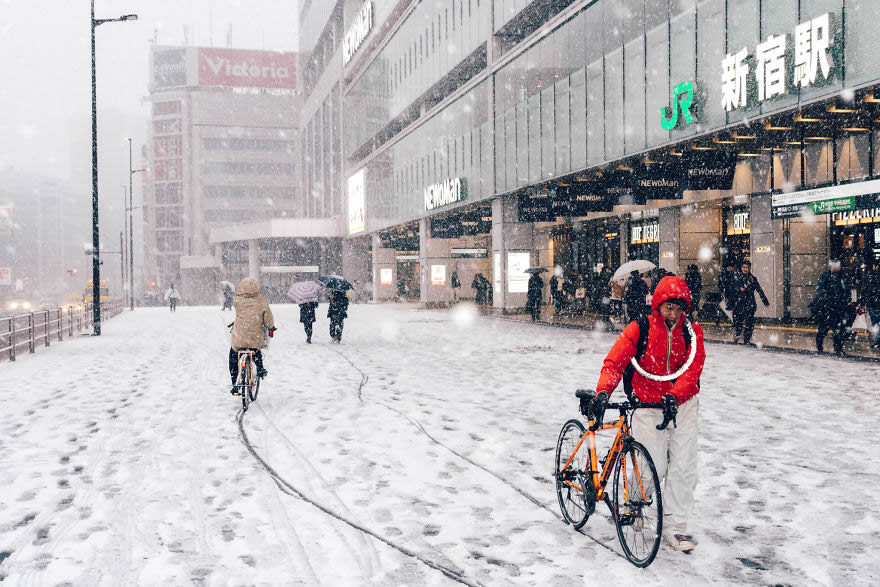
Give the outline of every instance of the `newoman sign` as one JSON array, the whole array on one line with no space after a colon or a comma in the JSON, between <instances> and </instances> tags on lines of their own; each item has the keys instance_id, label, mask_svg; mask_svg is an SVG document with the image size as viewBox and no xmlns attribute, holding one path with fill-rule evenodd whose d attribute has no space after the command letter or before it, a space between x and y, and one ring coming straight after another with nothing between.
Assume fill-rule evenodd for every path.
<instances>
[{"instance_id":1,"label":"newoman sign","mask_svg":"<svg viewBox=\"0 0 880 587\"><path fill-rule=\"evenodd\" d=\"M372 2L368 0L364 4L355 17L354 22L348 30L343 40L343 63L347 64L361 45L373 26L373 19Z\"/></svg>"},{"instance_id":2,"label":"newoman sign","mask_svg":"<svg viewBox=\"0 0 880 587\"><path fill-rule=\"evenodd\" d=\"M461 178L453 178L429 186L424 189L424 206L426 211L432 210L464 200L466 197L466 193L464 183Z\"/></svg>"}]
</instances>

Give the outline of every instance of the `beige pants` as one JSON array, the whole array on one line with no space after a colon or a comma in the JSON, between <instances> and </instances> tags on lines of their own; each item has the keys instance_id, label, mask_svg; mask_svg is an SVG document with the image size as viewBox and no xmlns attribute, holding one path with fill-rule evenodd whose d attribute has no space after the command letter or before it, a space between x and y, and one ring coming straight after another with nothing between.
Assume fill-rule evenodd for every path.
<instances>
[{"instance_id":1,"label":"beige pants","mask_svg":"<svg viewBox=\"0 0 880 587\"><path fill-rule=\"evenodd\" d=\"M698 478L698 421L699 401L698 397L693 397L678 408L677 419L677 427L673 428L671 422L666 430L657 430L656 426L662 423L663 415L661 409L636 409L632 419L632 430L635 440L644 445L650 454L655 465L662 488L663 518L663 534L686 534L688 519L693 509L694 493Z\"/></svg>"}]
</instances>

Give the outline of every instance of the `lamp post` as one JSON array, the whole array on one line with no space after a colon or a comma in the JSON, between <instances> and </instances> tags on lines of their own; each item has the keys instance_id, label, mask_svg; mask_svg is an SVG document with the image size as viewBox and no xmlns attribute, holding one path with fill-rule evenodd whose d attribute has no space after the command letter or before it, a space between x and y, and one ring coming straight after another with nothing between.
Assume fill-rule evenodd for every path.
<instances>
[{"instance_id":1,"label":"lamp post","mask_svg":"<svg viewBox=\"0 0 880 587\"><path fill-rule=\"evenodd\" d=\"M100 25L109 22L132 20L137 20L137 14L124 15L114 19L95 19L94 0L91 0L91 73L92 95L92 214L92 249L93 259L92 263L93 297L93 314L94 336L100 336L101 332L100 275L100 252L98 200L98 167L97 144L96 68L95 43L95 28Z\"/></svg>"},{"instance_id":2,"label":"lamp post","mask_svg":"<svg viewBox=\"0 0 880 587\"><path fill-rule=\"evenodd\" d=\"M136 169L132 169L132 139L128 137L129 149L129 174L130 178L129 189L129 203L128 207L129 217L129 280L130 288L129 292L130 298L130 308L132 312L134 308L133 265L133 219L132 215L133 209L133 174L136 173L146 171L146 168Z\"/></svg>"},{"instance_id":3,"label":"lamp post","mask_svg":"<svg viewBox=\"0 0 880 587\"><path fill-rule=\"evenodd\" d=\"M127 217L127 186L122 185L123 191L123 232L125 236L123 242L121 245L121 250L123 251L122 262L122 277L121 290L123 293L123 307L125 303L125 296L124 294L126 282L126 273L127 263L126 256L128 252L123 243L127 243L127 230L128 224Z\"/></svg>"}]
</instances>

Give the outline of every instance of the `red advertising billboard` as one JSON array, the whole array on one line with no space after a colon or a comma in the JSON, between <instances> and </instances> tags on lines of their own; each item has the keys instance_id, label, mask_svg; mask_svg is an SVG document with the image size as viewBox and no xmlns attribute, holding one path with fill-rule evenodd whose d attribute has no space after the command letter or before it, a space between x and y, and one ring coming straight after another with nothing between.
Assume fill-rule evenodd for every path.
<instances>
[{"instance_id":1,"label":"red advertising billboard","mask_svg":"<svg viewBox=\"0 0 880 587\"><path fill-rule=\"evenodd\" d=\"M198 48L198 83L202 86L216 86L262 88L296 89L296 54L264 51L211 48Z\"/></svg>"}]
</instances>

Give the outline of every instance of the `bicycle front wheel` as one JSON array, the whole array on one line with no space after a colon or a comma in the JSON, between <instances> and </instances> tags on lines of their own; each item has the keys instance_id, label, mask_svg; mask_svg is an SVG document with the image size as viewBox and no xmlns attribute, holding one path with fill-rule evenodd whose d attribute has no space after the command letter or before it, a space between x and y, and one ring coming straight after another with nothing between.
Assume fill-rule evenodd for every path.
<instances>
[{"instance_id":1,"label":"bicycle front wheel","mask_svg":"<svg viewBox=\"0 0 880 587\"><path fill-rule=\"evenodd\" d=\"M629 440L618 457L614 472L612 513L621 545L628 560L637 567L647 567L654 559L659 549L662 530L663 507L659 480L653 460L644 446L633 440Z\"/></svg>"},{"instance_id":2,"label":"bicycle front wheel","mask_svg":"<svg viewBox=\"0 0 880 587\"><path fill-rule=\"evenodd\" d=\"M595 506L595 497L593 493L592 480L588 473L589 469L589 450L583 447L574 455L569 464L565 466L584 434L586 430L579 420L573 419L565 423L560 433L556 449L554 475L555 479L557 496L562 514L566 522L572 524L575 529L580 529L587 521Z\"/></svg>"}]
</instances>

